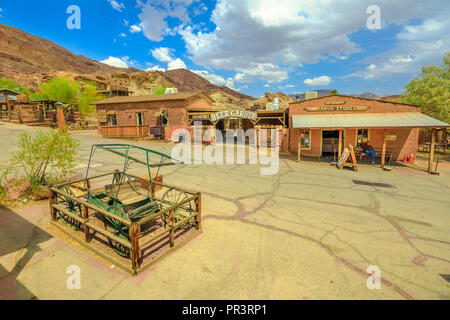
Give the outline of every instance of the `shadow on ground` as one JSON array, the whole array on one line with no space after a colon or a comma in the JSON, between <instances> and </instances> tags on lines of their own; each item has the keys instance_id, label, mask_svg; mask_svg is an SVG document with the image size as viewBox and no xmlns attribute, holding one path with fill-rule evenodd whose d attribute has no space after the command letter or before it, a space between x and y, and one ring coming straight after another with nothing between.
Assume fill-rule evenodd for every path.
<instances>
[{"instance_id":1,"label":"shadow on ground","mask_svg":"<svg viewBox=\"0 0 450 320\"><path fill-rule=\"evenodd\" d=\"M34 255L41 250L39 244L47 241L53 237L50 234L26 220L10 209L0 205L0 217L1 221L0 228L0 257L7 255L13 255L15 264L12 270L8 271L4 266L0 265L0 300L23 299L37 299L25 286L23 286L17 279L23 269Z\"/></svg>"}]
</instances>

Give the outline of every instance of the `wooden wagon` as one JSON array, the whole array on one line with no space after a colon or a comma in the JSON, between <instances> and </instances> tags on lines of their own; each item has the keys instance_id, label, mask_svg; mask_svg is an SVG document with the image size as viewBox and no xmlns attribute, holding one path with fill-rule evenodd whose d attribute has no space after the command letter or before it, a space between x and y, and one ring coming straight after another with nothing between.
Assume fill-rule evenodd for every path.
<instances>
[{"instance_id":1,"label":"wooden wagon","mask_svg":"<svg viewBox=\"0 0 450 320\"><path fill-rule=\"evenodd\" d=\"M80 243L108 261L132 274L136 274L172 252L193 238L201 232L201 193L163 183L159 171L161 167L173 165L181 163L168 156L148 149L126 144L93 145L85 178L51 187L53 194L50 200L51 221L53 225ZM89 176L92 158L98 149L108 151L125 159L123 169L97 175ZM147 169L148 175L144 177L129 172L131 163L143 164ZM131 154L136 151L145 157L145 161ZM151 173L151 169L158 169L156 174Z\"/></svg>"}]
</instances>

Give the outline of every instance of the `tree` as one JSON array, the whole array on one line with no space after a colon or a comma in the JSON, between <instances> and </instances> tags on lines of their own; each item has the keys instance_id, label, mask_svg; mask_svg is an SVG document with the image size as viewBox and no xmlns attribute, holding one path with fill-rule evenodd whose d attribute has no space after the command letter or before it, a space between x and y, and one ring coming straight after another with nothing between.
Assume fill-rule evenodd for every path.
<instances>
[{"instance_id":1,"label":"tree","mask_svg":"<svg viewBox=\"0 0 450 320\"><path fill-rule=\"evenodd\" d=\"M13 153L11 160L12 165L21 168L20 175L24 174L25 180L30 183L31 191L42 185L46 185L58 182L75 171L77 148L79 145L79 141L75 139L67 133L62 133L58 130L52 130L50 131L38 131L34 134L23 133L20 137L18 144L19 150Z\"/></svg>"},{"instance_id":2,"label":"tree","mask_svg":"<svg viewBox=\"0 0 450 320\"><path fill-rule=\"evenodd\" d=\"M0 78L0 89L7 89L22 94L29 96L31 95L29 88L25 87L26 86L22 87L19 86L11 80L7 78Z\"/></svg>"},{"instance_id":3,"label":"tree","mask_svg":"<svg viewBox=\"0 0 450 320\"><path fill-rule=\"evenodd\" d=\"M450 108L450 52L447 52L443 59L441 67L432 64L428 66L423 66L419 77L415 78L406 85L401 101L402 102L419 106L424 113L432 117L448 123L450 122L450 118L449 114Z\"/></svg>"},{"instance_id":4,"label":"tree","mask_svg":"<svg viewBox=\"0 0 450 320\"><path fill-rule=\"evenodd\" d=\"M40 90L41 88L40 96L46 99L61 102L68 104L77 104L80 92L80 85L76 82L69 79L65 77L55 77L50 80L46 83L39 84Z\"/></svg>"},{"instance_id":5,"label":"tree","mask_svg":"<svg viewBox=\"0 0 450 320\"><path fill-rule=\"evenodd\" d=\"M156 89L154 93L154 94L158 95L162 95L165 94L166 88L167 87L163 87L163 88Z\"/></svg>"},{"instance_id":6,"label":"tree","mask_svg":"<svg viewBox=\"0 0 450 320\"><path fill-rule=\"evenodd\" d=\"M337 90L334 90L330 92L330 95L338 95L339 94Z\"/></svg>"},{"instance_id":7,"label":"tree","mask_svg":"<svg viewBox=\"0 0 450 320\"><path fill-rule=\"evenodd\" d=\"M65 77L56 77L45 83L40 84L41 91L32 95L32 101L43 100L51 100L61 102L72 105L77 105L80 112L81 112L83 119L92 112L92 108L91 103L105 98L101 95L97 94L96 86L94 82L86 82L81 85L80 84Z\"/></svg>"},{"instance_id":8,"label":"tree","mask_svg":"<svg viewBox=\"0 0 450 320\"><path fill-rule=\"evenodd\" d=\"M95 83L89 82L87 82L83 84L83 88L81 92L80 93L78 104L78 109L81 113L84 120L93 110L93 106L91 104L96 101L98 101L104 99L104 96L97 93L97 89Z\"/></svg>"}]
</instances>

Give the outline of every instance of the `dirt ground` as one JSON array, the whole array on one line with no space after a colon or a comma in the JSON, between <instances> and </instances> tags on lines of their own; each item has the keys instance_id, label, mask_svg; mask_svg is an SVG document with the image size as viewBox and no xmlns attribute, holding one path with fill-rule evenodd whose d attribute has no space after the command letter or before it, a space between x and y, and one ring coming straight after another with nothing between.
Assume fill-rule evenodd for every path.
<instances>
[{"instance_id":1,"label":"dirt ground","mask_svg":"<svg viewBox=\"0 0 450 320\"><path fill-rule=\"evenodd\" d=\"M361 164L357 173L350 170L338 170L325 162L305 159L300 165L293 157L282 157L278 174L271 176L260 176L260 165L185 165L163 169L164 182L203 192L203 233L181 248L135 278L118 269L62 235L49 225L49 209L46 201L12 208L0 207L0 299L297 299L450 299L450 222L449 215L450 167L447 155L440 155L439 176L426 174L422 169L426 167L425 154L420 154L414 165L395 164L390 172L383 171L377 165ZM17 135L26 130L37 130L14 125L0 125L0 160L7 159L14 146ZM113 142L100 138L93 132L76 132L76 136L80 141L79 171L84 171L91 144ZM81 290L67 289L67 268L74 265L81 269ZM381 289L370 290L367 285L369 266L377 266L381 271ZM101 157L95 161L94 173L116 168L119 163L108 157ZM169 153L173 145L149 142L132 143ZM385 184L373 186L366 182Z\"/></svg>"}]
</instances>

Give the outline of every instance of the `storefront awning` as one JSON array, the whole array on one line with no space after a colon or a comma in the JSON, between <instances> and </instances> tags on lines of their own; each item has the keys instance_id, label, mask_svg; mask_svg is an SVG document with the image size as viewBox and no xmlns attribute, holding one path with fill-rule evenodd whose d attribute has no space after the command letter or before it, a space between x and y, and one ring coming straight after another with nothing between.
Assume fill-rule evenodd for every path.
<instances>
[{"instance_id":1,"label":"storefront awning","mask_svg":"<svg viewBox=\"0 0 450 320\"><path fill-rule=\"evenodd\" d=\"M375 113L353 114L329 114L299 115L292 115L293 124L293 128L383 128L404 127L427 128L438 128L449 127L449 124L438 120L420 113Z\"/></svg>"}]
</instances>

